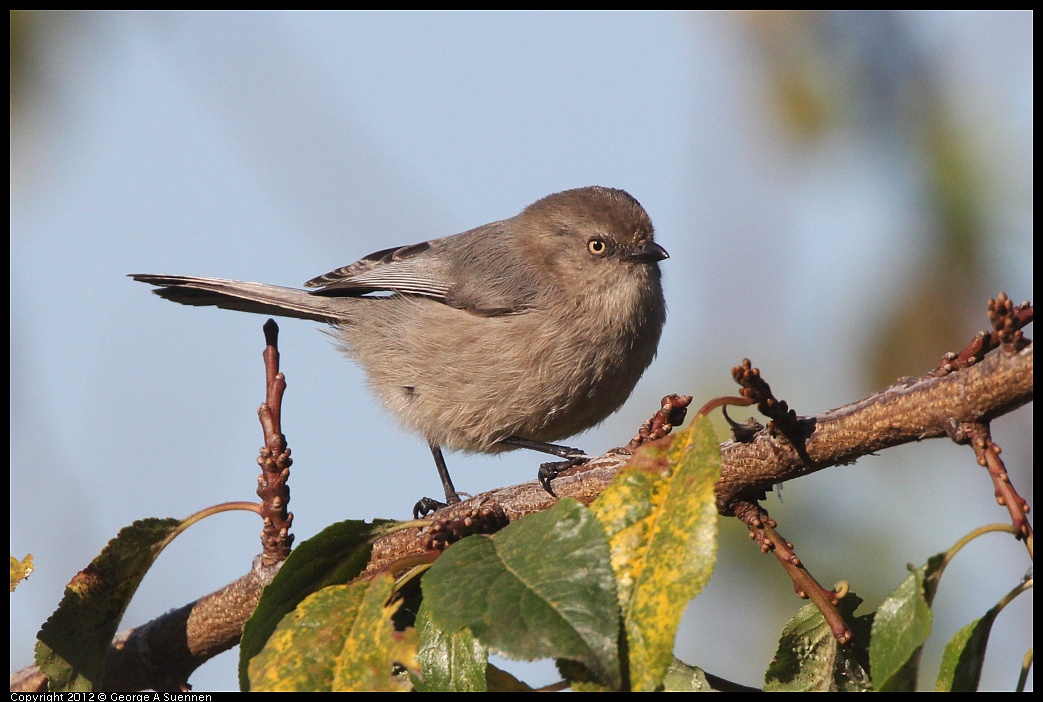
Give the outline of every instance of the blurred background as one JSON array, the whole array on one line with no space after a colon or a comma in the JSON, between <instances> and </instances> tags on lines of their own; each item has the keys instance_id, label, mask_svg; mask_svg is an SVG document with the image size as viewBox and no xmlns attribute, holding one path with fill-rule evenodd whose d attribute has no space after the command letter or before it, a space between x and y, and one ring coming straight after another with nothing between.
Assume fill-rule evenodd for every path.
<instances>
[{"instance_id":1,"label":"blurred background","mask_svg":"<svg viewBox=\"0 0 1043 702\"><path fill-rule=\"evenodd\" d=\"M36 571L11 597L11 670L31 663L35 633L62 597L63 587L123 526L143 517L183 517L219 501L253 499L261 434L255 413L264 393L262 316L173 305L126 277L131 272L190 274L294 285L382 248L446 235L513 214L548 192L594 184L625 188L645 205L671 258L662 264L670 313L657 358L624 408L598 428L569 442L595 453L626 443L667 392L693 394L694 404L735 391L729 368L749 356L777 393L803 415L848 403L905 375L921 375L987 325L986 299L1004 289L1016 302L1033 298L1033 17L1031 12L193 13L11 11L11 448L11 555L34 554ZM845 578L871 611L917 565L981 524L1009 520L968 448L931 440L791 482L765 503L813 574L826 585ZM418 497L441 493L425 442L398 429L368 392L362 375L312 323L281 319L282 367L288 378L283 425L293 452L292 504L298 541L343 518L406 518ZM677 640L676 655L717 675L759 687L784 623L802 606L775 560L758 553L737 521L721 520L720 560L711 583L689 608ZM120 629L140 624L238 578L259 550L257 517L235 512L208 519L175 541L143 583ZM932 688L944 642L1016 586L1029 564L1022 544L991 534L963 551L942 580L920 687ZM1032 594L1007 607L996 623L981 688L1013 690L1022 656L1032 645ZM520 451L504 457L447 455L457 487L473 493L534 478L540 456ZM1031 405L992 427L1017 489L1033 504ZM235 651L209 662L190 680L198 691L236 690ZM533 685L557 679L551 663L512 667Z\"/></svg>"}]
</instances>

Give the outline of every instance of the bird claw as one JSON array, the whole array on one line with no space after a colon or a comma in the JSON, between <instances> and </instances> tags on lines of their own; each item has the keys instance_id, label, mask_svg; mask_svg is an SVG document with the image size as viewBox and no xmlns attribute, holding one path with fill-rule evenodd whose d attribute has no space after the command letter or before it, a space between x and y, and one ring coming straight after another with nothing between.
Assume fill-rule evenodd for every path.
<instances>
[{"instance_id":1,"label":"bird claw","mask_svg":"<svg viewBox=\"0 0 1043 702\"><path fill-rule=\"evenodd\" d=\"M547 492L554 497L558 497L551 487L551 481L559 475L569 469L587 462L592 458L581 451L577 449L572 449L569 455L564 456L566 460L541 464L537 477L540 483Z\"/></svg>"},{"instance_id":2,"label":"bird claw","mask_svg":"<svg viewBox=\"0 0 1043 702\"><path fill-rule=\"evenodd\" d=\"M444 508L448 506L447 504L428 497L424 497L417 502L413 508L413 513L414 519L418 519L436 511Z\"/></svg>"}]
</instances>

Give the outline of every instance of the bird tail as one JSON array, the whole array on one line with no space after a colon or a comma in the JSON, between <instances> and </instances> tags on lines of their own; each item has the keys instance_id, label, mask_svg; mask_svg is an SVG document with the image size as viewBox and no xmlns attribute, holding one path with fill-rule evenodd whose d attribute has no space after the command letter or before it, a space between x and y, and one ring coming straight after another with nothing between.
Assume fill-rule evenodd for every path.
<instances>
[{"instance_id":1,"label":"bird tail","mask_svg":"<svg viewBox=\"0 0 1043 702\"><path fill-rule=\"evenodd\" d=\"M344 323L347 319L345 298L323 297L296 289L263 284L214 278L144 274L131 274L134 280L157 286L153 293L172 301L187 305L200 306L215 306L220 308L268 315L283 316L329 323Z\"/></svg>"}]
</instances>

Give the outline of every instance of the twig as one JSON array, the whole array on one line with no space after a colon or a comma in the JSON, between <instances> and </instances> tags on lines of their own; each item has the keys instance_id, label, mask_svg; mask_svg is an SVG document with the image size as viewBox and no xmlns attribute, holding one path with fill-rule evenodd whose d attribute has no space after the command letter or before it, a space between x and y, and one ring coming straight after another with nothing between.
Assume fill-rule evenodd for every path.
<instances>
[{"instance_id":1,"label":"twig","mask_svg":"<svg viewBox=\"0 0 1043 702\"><path fill-rule=\"evenodd\" d=\"M818 608L829 625L834 636L841 644L848 644L854 636L837 608L840 596L836 590L827 590L809 573L793 550L793 544L784 539L776 530L777 524L760 505L752 502L741 502L735 506L735 516L746 525L750 532L750 538L756 541L761 551L765 553L772 552L791 578L796 594L802 599L810 599Z\"/></svg>"},{"instance_id":2,"label":"twig","mask_svg":"<svg viewBox=\"0 0 1043 702\"><path fill-rule=\"evenodd\" d=\"M278 327L274 320L270 319L263 326L267 345L263 353L266 375L266 401L259 407L258 412L264 435L265 445L261 448L258 462L262 471L258 479L257 495L262 499L261 514L264 524L262 531L262 557L267 566L283 562L290 552L294 538L288 531L292 526L293 515L288 510L290 495L287 482L290 474L289 468L292 464L291 453L281 429L281 405L286 386L285 377L279 370Z\"/></svg>"},{"instance_id":3,"label":"twig","mask_svg":"<svg viewBox=\"0 0 1043 702\"><path fill-rule=\"evenodd\" d=\"M1033 531L1028 517L1029 507L1027 501L1019 495L1014 486L1010 483L1009 476L1000 455L1001 449L992 439L989 425L984 423L967 422L960 425L951 435L955 442L963 444L969 443L975 451L978 464L987 468L995 489L995 495L998 504L1007 508L1011 516L1012 523L1018 533L1018 537L1025 541L1031 558L1033 550Z\"/></svg>"},{"instance_id":4,"label":"twig","mask_svg":"<svg viewBox=\"0 0 1043 702\"><path fill-rule=\"evenodd\" d=\"M978 362L989 352L1002 344L1011 352L1020 351L1028 342L1024 337L1021 329L1033 321L1033 307L1028 301L1015 306L1007 295L1001 291L996 298L989 298L987 314L993 326L993 332L980 331L960 354L948 353L943 356L938 366L931 374L941 376L970 366Z\"/></svg>"},{"instance_id":5,"label":"twig","mask_svg":"<svg viewBox=\"0 0 1043 702\"><path fill-rule=\"evenodd\" d=\"M644 444L666 436L674 427L683 424L692 396L672 394L662 398L660 410L642 424L637 435L624 447L620 448L621 453L631 454Z\"/></svg>"}]
</instances>

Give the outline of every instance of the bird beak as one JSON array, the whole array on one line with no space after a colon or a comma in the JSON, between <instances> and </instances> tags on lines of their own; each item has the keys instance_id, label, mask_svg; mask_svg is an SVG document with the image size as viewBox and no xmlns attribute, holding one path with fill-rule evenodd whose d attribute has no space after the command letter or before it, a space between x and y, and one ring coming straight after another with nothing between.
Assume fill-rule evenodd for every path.
<instances>
[{"instance_id":1,"label":"bird beak","mask_svg":"<svg viewBox=\"0 0 1043 702\"><path fill-rule=\"evenodd\" d=\"M660 261L669 258L669 254L664 248L653 241L649 240L644 242L640 248L630 255L630 258L639 262L652 263Z\"/></svg>"}]
</instances>

